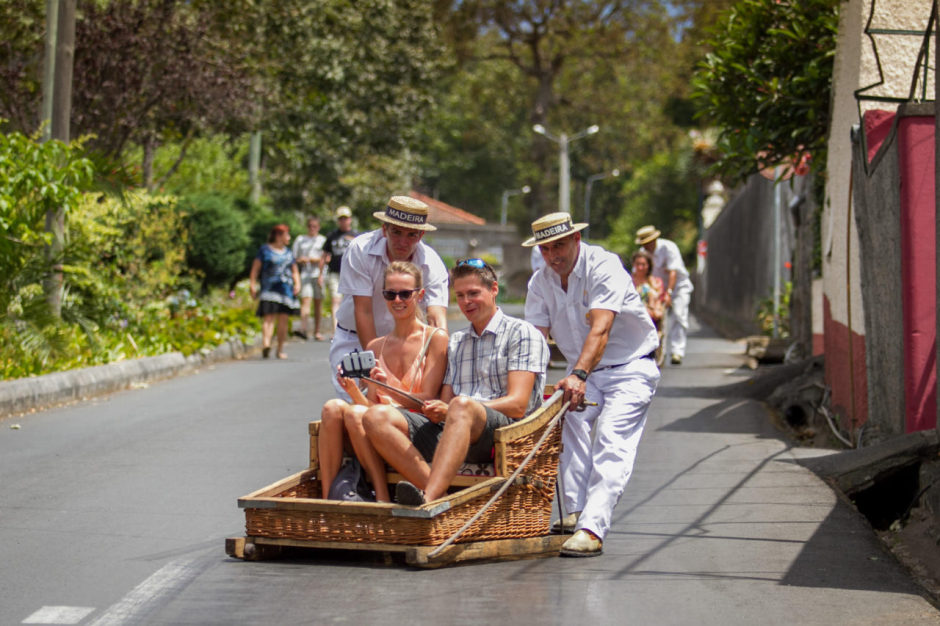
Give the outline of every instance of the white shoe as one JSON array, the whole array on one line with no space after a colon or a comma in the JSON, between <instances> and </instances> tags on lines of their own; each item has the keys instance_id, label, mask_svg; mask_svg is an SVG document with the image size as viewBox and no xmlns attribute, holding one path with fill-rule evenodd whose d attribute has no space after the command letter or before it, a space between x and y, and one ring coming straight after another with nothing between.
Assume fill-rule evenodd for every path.
<instances>
[{"instance_id":1,"label":"white shoe","mask_svg":"<svg viewBox=\"0 0 940 626\"><path fill-rule=\"evenodd\" d=\"M553 534L569 534L574 533L580 512L575 512L569 514L563 518L555 521L550 529Z\"/></svg>"},{"instance_id":2,"label":"white shoe","mask_svg":"<svg viewBox=\"0 0 940 626\"><path fill-rule=\"evenodd\" d=\"M562 545L560 552L561 556L574 557L590 557L602 555L602 541L591 533L583 529L578 531Z\"/></svg>"}]
</instances>

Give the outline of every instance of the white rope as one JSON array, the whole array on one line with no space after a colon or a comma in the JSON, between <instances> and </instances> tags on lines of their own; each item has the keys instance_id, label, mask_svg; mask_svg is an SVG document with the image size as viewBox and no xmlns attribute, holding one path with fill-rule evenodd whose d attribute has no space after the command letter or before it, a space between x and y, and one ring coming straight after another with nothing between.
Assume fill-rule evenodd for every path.
<instances>
[{"instance_id":1,"label":"white rope","mask_svg":"<svg viewBox=\"0 0 940 626\"><path fill-rule=\"evenodd\" d=\"M553 430L555 425L568 408L571 402L565 402L546 427L542 436L530 452L513 473L483 507L449 538L442 544L428 554L428 559L432 559L441 552L452 544L511 486L516 478L531 460L544 443Z\"/></svg>"}]
</instances>

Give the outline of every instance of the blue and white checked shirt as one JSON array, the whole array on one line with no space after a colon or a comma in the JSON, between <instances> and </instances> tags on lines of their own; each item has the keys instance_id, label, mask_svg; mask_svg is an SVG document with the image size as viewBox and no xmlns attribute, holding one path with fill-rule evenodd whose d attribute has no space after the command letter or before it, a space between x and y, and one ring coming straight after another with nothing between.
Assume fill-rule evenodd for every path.
<instances>
[{"instance_id":1,"label":"blue and white checked shirt","mask_svg":"<svg viewBox=\"0 0 940 626\"><path fill-rule=\"evenodd\" d=\"M508 392L508 376L510 371L527 371L536 373L536 379L526 410L526 416L541 405L546 368L549 358L549 348L544 336L531 324L523 320L505 315L498 310L479 337L472 327L451 334L448 349L448 366L443 383L451 386L456 395L464 395L477 400L488 400L506 396Z\"/></svg>"}]
</instances>

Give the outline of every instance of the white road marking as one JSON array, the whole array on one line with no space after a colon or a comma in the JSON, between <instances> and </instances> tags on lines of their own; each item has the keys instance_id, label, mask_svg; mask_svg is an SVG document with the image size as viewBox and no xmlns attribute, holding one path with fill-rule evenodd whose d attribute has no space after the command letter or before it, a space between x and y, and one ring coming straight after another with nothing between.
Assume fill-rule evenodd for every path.
<instances>
[{"instance_id":1,"label":"white road marking","mask_svg":"<svg viewBox=\"0 0 940 626\"><path fill-rule=\"evenodd\" d=\"M77 624L88 615L95 610L94 607L56 606L43 606L24 620L21 624L33 624L62 625Z\"/></svg>"},{"instance_id":2,"label":"white road marking","mask_svg":"<svg viewBox=\"0 0 940 626\"><path fill-rule=\"evenodd\" d=\"M141 617L156 607L158 601L172 592L182 589L196 577L200 570L187 560L180 560L168 563L132 590L119 601L108 608L105 612L92 622L88 626L117 626L139 622Z\"/></svg>"}]
</instances>

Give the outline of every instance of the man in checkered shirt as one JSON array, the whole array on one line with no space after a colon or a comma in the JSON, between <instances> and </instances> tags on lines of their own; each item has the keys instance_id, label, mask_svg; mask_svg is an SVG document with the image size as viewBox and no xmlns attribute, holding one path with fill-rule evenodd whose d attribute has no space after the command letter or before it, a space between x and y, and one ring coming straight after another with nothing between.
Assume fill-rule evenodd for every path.
<instances>
[{"instance_id":1,"label":"man in checkered shirt","mask_svg":"<svg viewBox=\"0 0 940 626\"><path fill-rule=\"evenodd\" d=\"M526 321L505 315L496 304L498 285L494 270L480 259L468 259L458 263L450 275L458 305L472 326L451 336L448 349L448 365L440 400L427 401L420 413L400 409L395 413L385 410L367 411L363 419L365 430L376 450L407 479L396 486L396 498L401 505L420 505L445 495L452 479L463 462L487 463L492 461L494 431L533 412L540 405L549 351L543 334Z\"/></svg>"}]
</instances>

